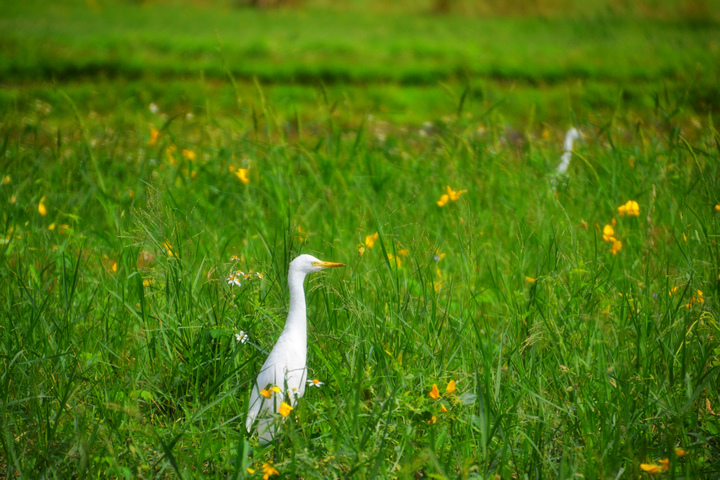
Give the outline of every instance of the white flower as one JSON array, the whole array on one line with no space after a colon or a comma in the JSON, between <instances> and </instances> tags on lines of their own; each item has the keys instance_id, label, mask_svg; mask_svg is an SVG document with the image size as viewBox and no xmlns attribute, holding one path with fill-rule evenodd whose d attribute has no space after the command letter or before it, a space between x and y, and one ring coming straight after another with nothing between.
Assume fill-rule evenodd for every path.
<instances>
[{"instance_id":1,"label":"white flower","mask_svg":"<svg viewBox=\"0 0 720 480\"><path fill-rule=\"evenodd\" d=\"M241 286L241 284L239 280L239 278L234 275L231 275L230 277L226 279L228 285L232 285Z\"/></svg>"},{"instance_id":2,"label":"white flower","mask_svg":"<svg viewBox=\"0 0 720 480\"><path fill-rule=\"evenodd\" d=\"M261 279L263 279L263 277L262 273L258 272L256 272L256 276Z\"/></svg>"},{"instance_id":3,"label":"white flower","mask_svg":"<svg viewBox=\"0 0 720 480\"><path fill-rule=\"evenodd\" d=\"M241 331L237 334L235 334L236 341L241 343L244 344L248 342L249 336L243 331Z\"/></svg>"},{"instance_id":4,"label":"white flower","mask_svg":"<svg viewBox=\"0 0 720 480\"><path fill-rule=\"evenodd\" d=\"M324 383L317 379L310 379L312 380L308 380L307 382L309 386L314 386L318 388L320 388Z\"/></svg>"},{"instance_id":5,"label":"white flower","mask_svg":"<svg viewBox=\"0 0 720 480\"><path fill-rule=\"evenodd\" d=\"M153 102L149 104L149 109L151 112L151 113L155 114L157 113L159 109L158 105Z\"/></svg>"}]
</instances>

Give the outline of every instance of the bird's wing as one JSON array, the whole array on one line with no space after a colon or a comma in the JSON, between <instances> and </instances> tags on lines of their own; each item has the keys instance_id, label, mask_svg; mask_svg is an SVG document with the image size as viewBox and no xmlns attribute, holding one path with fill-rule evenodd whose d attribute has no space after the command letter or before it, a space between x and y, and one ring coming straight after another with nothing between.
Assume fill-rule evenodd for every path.
<instances>
[{"instance_id":1,"label":"bird's wing","mask_svg":"<svg viewBox=\"0 0 720 480\"><path fill-rule=\"evenodd\" d=\"M304 395L307 378L307 371L305 363L303 358L302 366L291 370L288 370L286 374L286 382L289 392L289 396L294 407L296 401Z\"/></svg>"},{"instance_id":2,"label":"bird's wing","mask_svg":"<svg viewBox=\"0 0 720 480\"><path fill-rule=\"evenodd\" d=\"M257 420L260 440L264 442L271 441L274 436L275 428L273 413L277 412L285 396L285 389L289 390L289 398L293 407L296 403L296 399L304 395L306 376L306 355L304 342L299 348L299 340L282 334L263 365L252 390L246 424L247 431L251 431L253 425ZM282 393L273 394L269 399L259 394L262 389L266 389L270 386L277 386L281 389Z\"/></svg>"},{"instance_id":3,"label":"bird's wing","mask_svg":"<svg viewBox=\"0 0 720 480\"><path fill-rule=\"evenodd\" d=\"M268 388L270 386L278 386L284 390L284 365L286 362L281 348L276 344L272 351L261 368L256 381L252 389L247 418L246 425L247 430L250 431L256 419L264 420L271 419L271 414L277 411L282 400L282 396L273 395L269 398L260 395L260 390Z\"/></svg>"}]
</instances>

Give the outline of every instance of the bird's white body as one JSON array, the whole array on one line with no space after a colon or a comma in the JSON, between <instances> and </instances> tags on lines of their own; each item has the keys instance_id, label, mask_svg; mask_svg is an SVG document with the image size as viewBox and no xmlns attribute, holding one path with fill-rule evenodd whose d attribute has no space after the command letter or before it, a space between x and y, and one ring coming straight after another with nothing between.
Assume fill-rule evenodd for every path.
<instances>
[{"instance_id":1,"label":"bird's white body","mask_svg":"<svg viewBox=\"0 0 720 480\"><path fill-rule=\"evenodd\" d=\"M576 128L571 128L566 134L564 145L564 152L561 158L561 162L557 169L557 173L561 175L565 174L567 172L570 162L572 154L573 144L574 141L580 138L580 134Z\"/></svg>"},{"instance_id":2,"label":"bird's white body","mask_svg":"<svg viewBox=\"0 0 720 480\"><path fill-rule=\"evenodd\" d=\"M310 255L300 255L291 262L289 267L288 282L290 297L289 311L285 327L274 347L262 367L252 390L246 424L249 432L257 419L260 441L271 441L275 434L275 420L272 414L278 411L280 404L288 398L293 408L299 399L304 394L307 376L306 364L307 354L307 325L306 304L303 285L306 275L326 268L344 266L338 263L324 262ZM269 399L260 394L262 390L268 390L275 386L280 388L281 392L273 392Z\"/></svg>"}]
</instances>

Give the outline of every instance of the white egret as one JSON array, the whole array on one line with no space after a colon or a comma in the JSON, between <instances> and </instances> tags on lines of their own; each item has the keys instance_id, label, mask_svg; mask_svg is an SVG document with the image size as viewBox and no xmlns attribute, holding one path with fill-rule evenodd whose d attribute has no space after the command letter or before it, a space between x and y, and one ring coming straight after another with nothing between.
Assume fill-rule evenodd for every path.
<instances>
[{"instance_id":1,"label":"white egret","mask_svg":"<svg viewBox=\"0 0 720 480\"><path fill-rule=\"evenodd\" d=\"M557 174L562 175L567 172L572 154L573 144L574 141L580 138L579 131L575 128L571 128L566 134L564 145L564 152L561 158L561 162L557 169Z\"/></svg>"},{"instance_id":2,"label":"white egret","mask_svg":"<svg viewBox=\"0 0 720 480\"><path fill-rule=\"evenodd\" d=\"M294 407L298 399L304 395L306 381L307 329L306 304L303 286L306 275L328 268L345 266L340 263L322 261L310 255L304 254L294 259L289 265L288 282L290 298L288 317L283 331L262 367L252 390L246 424L249 432L257 419L260 440L264 442L272 441L276 430L273 413L280 412L287 416L287 405L281 406L288 397L290 406Z\"/></svg>"}]
</instances>

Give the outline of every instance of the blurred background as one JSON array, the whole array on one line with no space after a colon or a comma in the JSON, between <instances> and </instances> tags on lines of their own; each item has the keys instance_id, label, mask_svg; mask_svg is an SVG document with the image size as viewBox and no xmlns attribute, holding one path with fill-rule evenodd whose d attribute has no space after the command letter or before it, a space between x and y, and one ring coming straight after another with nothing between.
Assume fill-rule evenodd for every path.
<instances>
[{"instance_id":1,"label":"blurred background","mask_svg":"<svg viewBox=\"0 0 720 480\"><path fill-rule=\"evenodd\" d=\"M533 119L568 124L573 114L595 114L614 111L620 103L634 111L658 108L701 116L718 110L720 55L720 3L716 0L675 1L570 0L498 1L442 0L384 2L371 0L183 0L153 1L87 0L58 2L29 0L0 2L0 109L32 107L37 99L55 106L60 85L84 109L101 113L156 104L169 113L213 107L217 112L249 112L260 105L258 86L263 87L262 97L285 115L313 118L318 102L330 102L347 109L346 121L356 125L365 114L375 114L391 122L417 124L455 111L461 97L481 103L486 109L498 104L513 124Z\"/></svg>"}]
</instances>

